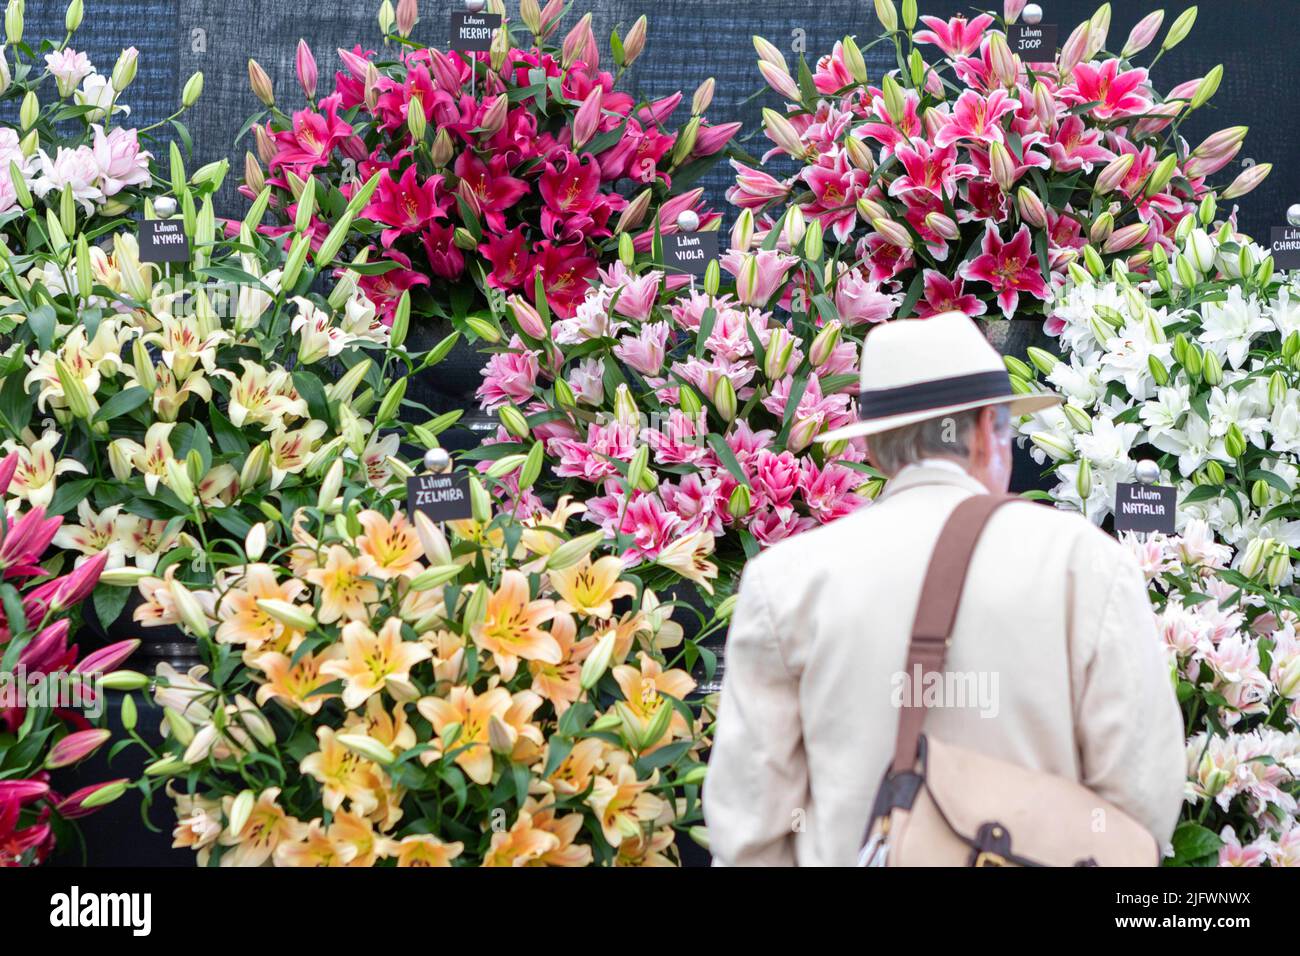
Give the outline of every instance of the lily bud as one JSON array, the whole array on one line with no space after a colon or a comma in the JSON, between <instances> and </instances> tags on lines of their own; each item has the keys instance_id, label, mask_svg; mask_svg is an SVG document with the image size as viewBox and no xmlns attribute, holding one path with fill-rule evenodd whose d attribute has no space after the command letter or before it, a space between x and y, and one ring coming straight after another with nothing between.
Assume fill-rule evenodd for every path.
<instances>
[{"instance_id":1,"label":"lily bud","mask_svg":"<svg viewBox=\"0 0 1300 956\"><path fill-rule=\"evenodd\" d=\"M1057 104L1053 95L1043 82L1040 80L1035 82L1033 89L1033 103L1035 113L1041 125L1046 129L1050 131L1055 129L1057 123L1056 112Z\"/></svg>"},{"instance_id":2,"label":"lily bud","mask_svg":"<svg viewBox=\"0 0 1300 956\"><path fill-rule=\"evenodd\" d=\"M1282 403L1287 393L1287 384L1284 375L1279 371L1275 371L1270 377L1268 391L1270 405L1275 408Z\"/></svg>"},{"instance_id":3,"label":"lily bud","mask_svg":"<svg viewBox=\"0 0 1300 956\"><path fill-rule=\"evenodd\" d=\"M898 30L898 18L896 10L891 0L874 0L875 14L887 33L892 33Z\"/></svg>"},{"instance_id":4,"label":"lily bud","mask_svg":"<svg viewBox=\"0 0 1300 956\"><path fill-rule=\"evenodd\" d=\"M1080 498L1085 504L1091 496L1093 487L1091 469L1088 459L1083 458L1078 461L1078 469L1076 479L1076 491Z\"/></svg>"},{"instance_id":5,"label":"lily bud","mask_svg":"<svg viewBox=\"0 0 1300 956\"><path fill-rule=\"evenodd\" d=\"M395 23L399 35L403 37L409 37L418 19L418 7L417 0L399 0L396 10Z\"/></svg>"},{"instance_id":6,"label":"lily bud","mask_svg":"<svg viewBox=\"0 0 1300 956\"><path fill-rule=\"evenodd\" d=\"M1194 229L1189 235L1184 250L1185 256L1202 275L1207 275L1213 270L1215 265L1216 249L1213 241L1203 229Z\"/></svg>"},{"instance_id":7,"label":"lily bud","mask_svg":"<svg viewBox=\"0 0 1300 956\"><path fill-rule=\"evenodd\" d=\"M623 42L623 63L625 67L630 66L638 59L644 50L645 46L648 28L648 20L643 14L634 23ZM704 111L705 107L695 111L697 115Z\"/></svg>"},{"instance_id":8,"label":"lily bud","mask_svg":"<svg viewBox=\"0 0 1300 956\"><path fill-rule=\"evenodd\" d=\"M486 524L491 521L491 496L476 475L470 475L469 480L469 511L477 523Z\"/></svg>"},{"instance_id":9,"label":"lily bud","mask_svg":"<svg viewBox=\"0 0 1300 956\"><path fill-rule=\"evenodd\" d=\"M1226 189L1225 187L1220 197L1226 201L1239 198L1251 192L1271 173L1272 163L1258 163L1241 172Z\"/></svg>"},{"instance_id":10,"label":"lily bud","mask_svg":"<svg viewBox=\"0 0 1300 956\"><path fill-rule=\"evenodd\" d=\"M1031 442L1040 448L1052 459L1056 461L1066 461L1071 460L1075 457L1074 447L1051 432L1035 432L1030 435Z\"/></svg>"},{"instance_id":11,"label":"lily bud","mask_svg":"<svg viewBox=\"0 0 1300 956\"><path fill-rule=\"evenodd\" d=\"M1125 153L1108 163L1099 174L1094 187L1094 195L1101 196L1107 194L1119 186L1127 176L1132 167L1135 160L1135 153Z\"/></svg>"},{"instance_id":12,"label":"lily bud","mask_svg":"<svg viewBox=\"0 0 1300 956\"><path fill-rule=\"evenodd\" d=\"M464 568L461 564L449 563L432 566L414 577L410 581L411 590L421 592L442 586L456 579Z\"/></svg>"},{"instance_id":13,"label":"lily bud","mask_svg":"<svg viewBox=\"0 0 1300 956\"><path fill-rule=\"evenodd\" d=\"M954 241L960 237L960 230L956 222L945 214L938 212L929 212L924 219L924 223L929 229L942 238L949 241Z\"/></svg>"},{"instance_id":14,"label":"lily bud","mask_svg":"<svg viewBox=\"0 0 1300 956\"><path fill-rule=\"evenodd\" d=\"M783 327L778 326L773 329L765 351L764 362L764 375L771 381L777 381L785 375L792 357L794 341L789 332Z\"/></svg>"},{"instance_id":15,"label":"lily bud","mask_svg":"<svg viewBox=\"0 0 1300 956\"><path fill-rule=\"evenodd\" d=\"M839 320L831 320L825 324L814 340L810 349L810 362L814 368L819 368L831 357L840 340L842 326Z\"/></svg>"},{"instance_id":16,"label":"lily bud","mask_svg":"<svg viewBox=\"0 0 1300 956\"><path fill-rule=\"evenodd\" d=\"M1141 242L1145 237L1149 229L1149 224L1139 222L1121 228L1112 233L1103 246L1103 251L1108 254L1123 251Z\"/></svg>"},{"instance_id":17,"label":"lily bud","mask_svg":"<svg viewBox=\"0 0 1300 956\"><path fill-rule=\"evenodd\" d=\"M40 106L39 101L34 91L29 91L25 96L20 107L19 118L22 129L26 130L31 128L38 118Z\"/></svg>"},{"instance_id":18,"label":"lily bud","mask_svg":"<svg viewBox=\"0 0 1300 956\"><path fill-rule=\"evenodd\" d=\"M641 483L649 463L649 446L645 444L640 444L634 453L628 467L627 480L629 487L634 488L638 487Z\"/></svg>"},{"instance_id":19,"label":"lily bud","mask_svg":"<svg viewBox=\"0 0 1300 956\"><path fill-rule=\"evenodd\" d=\"M77 419L89 421L93 413L92 406L93 400L81 378L74 373L61 358L55 358L55 367L57 376L70 412Z\"/></svg>"},{"instance_id":20,"label":"lily bud","mask_svg":"<svg viewBox=\"0 0 1300 956\"><path fill-rule=\"evenodd\" d=\"M259 609L279 622L296 631L309 632L316 628L317 622L306 605L297 605L292 602L279 599L257 599L256 604Z\"/></svg>"},{"instance_id":21,"label":"lily bud","mask_svg":"<svg viewBox=\"0 0 1300 956\"><path fill-rule=\"evenodd\" d=\"M1202 377L1207 384L1213 387L1223 384L1223 374L1222 363L1215 352L1206 352L1202 366Z\"/></svg>"},{"instance_id":22,"label":"lily bud","mask_svg":"<svg viewBox=\"0 0 1300 956\"><path fill-rule=\"evenodd\" d=\"M728 503L728 513L733 519L740 520L747 516L751 509L752 503L750 489L745 485L739 485L733 490Z\"/></svg>"},{"instance_id":23,"label":"lily bud","mask_svg":"<svg viewBox=\"0 0 1300 956\"><path fill-rule=\"evenodd\" d=\"M755 35L751 40L760 59L788 72L788 68L784 57L778 48L763 38Z\"/></svg>"},{"instance_id":24,"label":"lily bud","mask_svg":"<svg viewBox=\"0 0 1300 956\"><path fill-rule=\"evenodd\" d=\"M802 159L807 151L799 136L798 132L788 119L770 108L765 108L762 113L763 119L763 124L769 138L781 149L794 159Z\"/></svg>"},{"instance_id":25,"label":"lily bud","mask_svg":"<svg viewBox=\"0 0 1300 956\"><path fill-rule=\"evenodd\" d=\"M136 75L138 67L138 50L134 47L129 47L121 51L110 76L110 82L113 89L119 93L125 91L133 81Z\"/></svg>"},{"instance_id":26,"label":"lily bud","mask_svg":"<svg viewBox=\"0 0 1300 956\"><path fill-rule=\"evenodd\" d=\"M395 762L396 756L391 750L379 741L369 735L348 733L336 735L335 740L350 751L367 760L383 765L388 765Z\"/></svg>"},{"instance_id":27,"label":"lily bud","mask_svg":"<svg viewBox=\"0 0 1300 956\"><path fill-rule=\"evenodd\" d=\"M314 55L305 40L301 39L296 49L295 64L297 77L301 87L307 99L311 101L315 100L318 78L318 69Z\"/></svg>"},{"instance_id":28,"label":"lily bud","mask_svg":"<svg viewBox=\"0 0 1300 956\"><path fill-rule=\"evenodd\" d=\"M546 570L551 571L561 571L573 566L588 556L593 550L604 542L605 534L603 530L598 530L572 539L557 546L550 554L546 563Z\"/></svg>"},{"instance_id":29,"label":"lily bud","mask_svg":"<svg viewBox=\"0 0 1300 956\"><path fill-rule=\"evenodd\" d=\"M1247 451L1248 443L1239 426L1234 422L1229 426L1224 439L1225 448L1228 454L1235 462ZM1217 359L1213 352L1206 354L1207 363L1211 358Z\"/></svg>"},{"instance_id":30,"label":"lily bud","mask_svg":"<svg viewBox=\"0 0 1300 956\"><path fill-rule=\"evenodd\" d=\"M801 100L801 92L798 85L788 71L760 59L757 64L758 70L770 87L779 95L792 102L797 103Z\"/></svg>"},{"instance_id":31,"label":"lily bud","mask_svg":"<svg viewBox=\"0 0 1300 956\"><path fill-rule=\"evenodd\" d=\"M1163 22L1164 10L1158 10L1143 18L1132 29L1120 54L1122 59L1130 59L1153 42Z\"/></svg>"},{"instance_id":32,"label":"lily bud","mask_svg":"<svg viewBox=\"0 0 1300 956\"><path fill-rule=\"evenodd\" d=\"M589 690L597 684L610 665L613 655L617 638L617 631L611 630L600 638L595 647L584 661L580 673L580 685L583 690Z\"/></svg>"},{"instance_id":33,"label":"lily bud","mask_svg":"<svg viewBox=\"0 0 1300 956\"><path fill-rule=\"evenodd\" d=\"M194 486L184 465L173 459L169 459L165 464L167 479L166 483L183 505L192 508L197 501Z\"/></svg>"},{"instance_id":34,"label":"lily bud","mask_svg":"<svg viewBox=\"0 0 1300 956\"><path fill-rule=\"evenodd\" d=\"M250 451L240 472L239 483L241 492L253 491L270 476L270 446L264 440Z\"/></svg>"},{"instance_id":35,"label":"lily bud","mask_svg":"<svg viewBox=\"0 0 1300 956\"><path fill-rule=\"evenodd\" d=\"M190 76L183 88L181 104L183 109L187 109L195 105L203 92L204 79L202 71L198 71Z\"/></svg>"},{"instance_id":36,"label":"lily bud","mask_svg":"<svg viewBox=\"0 0 1300 956\"><path fill-rule=\"evenodd\" d=\"M868 72L864 57L858 45L852 36L845 36L841 43L844 62L850 74L857 83L864 85L868 82Z\"/></svg>"},{"instance_id":37,"label":"lily bud","mask_svg":"<svg viewBox=\"0 0 1300 956\"><path fill-rule=\"evenodd\" d=\"M1114 225L1114 219L1110 211L1104 211L1094 219L1089 232L1089 242L1095 245L1103 244L1111 235Z\"/></svg>"},{"instance_id":38,"label":"lily bud","mask_svg":"<svg viewBox=\"0 0 1300 956\"><path fill-rule=\"evenodd\" d=\"M616 419L621 425L632 427L640 424L640 412L632 395L626 384L620 384L615 391L614 411Z\"/></svg>"},{"instance_id":39,"label":"lily bud","mask_svg":"<svg viewBox=\"0 0 1300 956\"><path fill-rule=\"evenodd\" d=\"M1066 402L1061 408L1064 415L1076 432L1087 434L1092 431L1092 420L1089 415L1077 406Z\"/></svg>"},{"instance_id":40,"label":"lily bud","mask_svg":"<svg viewBox=\"0 0 1300 956\"><path fill-rule=\"evenodd\" d=\"M1252 484L1250 495L1252 504L1258 509L1263 509L1268 506L1270 499L1270 487L1266 481L1259 479Z\"/></svg>"},{"instance_id":41,"label":"lily bud","mask_svg":"<svg viewBox=\"0 0 1300 956\"><path fill-rule=\"evenodd\" d=\"M903 249L911 249L913 244L910 235L904 227L890 219L878 218L871 221L873 228L888 242Z\"/></svg>"},{"instance_id":42,"label":"lily bud","mask_svg":"<svg viewBox=\"0 0 1300 956\"><path fill-rule=\"evenodd\" d=\"M250 86L255 95L265 106L270 107L274 106L275 101L273 85L269 76L255 59L249 58L248 63L248 74Z\"/></svg>"},{"instance_id":43,"label":"lily bud","mask_svg":"<svg viewBox=\"0 0 1300 956\"><path fill-rule=\"evenodd\" d=\"M637 228L643 223L650 206L652 196L651 191L647 189L638 194L621 213L615 229L616 233L620 233Z\"/></svg>"},{"instance_id":44,"label":"lily bud","mask_svg":"<svg viewBox=\"0 0 1300 956\"><path fill-rule=\"evenodd\" d=\"M735 419L737 408L737 399L734 386L728 377L722 376L715 387L713 397L713 404L719 415L723 420L729 423Z\"/></svg>"},{"instance_id":45,"label":"lily bud","mask_svg":"<svg viewBox=\"0 0 1300 956\"><path fill-rule=\"evenodd\" d=\"M679 389L679 406L683 414L695 420L703 409L702 401L697 393L688 385L682 385Z\"/></svg>"},{"instance_id":46,"label":"lily bud","mask_svg":"<svg viewBox=\"0 0 1300 956\"><path fill-rule=\"evenodd\" d=\"M1094 14L1089 23L1088 41L1084 59L1090 59L1104 48L1111 22L1111 8L1109 3L1103 3Z\"/></svg>"},{"instance_id":47,"label":"lily bud","mask_svg":"<svg viewBox=\"0 0 1300 956\"><path fill-rule=\"evenodd\" d=\"M1165 386L1169 380L1169 375L1167 370L1163 364L1154 354L1148 356L1148 368L1151 375L1157 386Z\"/></svg>"},{"instance_id":48,"label":"lily bud","mask_svg":"<svg viewBox=\"0 0 1300 956\"><path fill-rule=\"evenodd\" d=\"M1266 562L1272 554L1276 541L1270 537L1256 537L1249 542L1243 554L1238 570L1248 578L1256 578L1264 568Z\"/></svg>"},{"instance_id":49,"label":"lily bud","mask_svg":"<svg viewBox=\"0 0 1300 956\"><path fill-rule=\"evenodd\" d=\"M1017 208L1022 220L1035 228L1045 228L1047 223L1046 209L1041 199L1030 189L1026 186L1021 186L1017 191Z\"/></svg>"},{"instance_id":50,"label":"lily bud","mask_svg":"<svg viewBox=\"0 0 1300 956\"><path fill-rule=\"evenodd\" d=\"M407 128L414 142L422 144L427 127L427 120L420 96L411 96L408 106L407 119Z\"/></svg>"},{"instance_id":51,"label":"lily bud","mask_svg":"<svg viewBox=\"0 0 1300 956\"><path fill-rule=\"evenodd\" d=\"M170 588L171 596L181 622L195 637L206 638L210 636L210 629L206 614L198 601L185 585L177 581L172 581Z\"/></svg>"},{"instance_id":52,"label":"lily bud","mask_svg":"<svg viewBox=\"0 0 1300 956\"><path fill-rule=\"evenodd\" d=\"M1221 84L1223 73L1223 64L1218 64L1207 73L1198 86L1190 101L1188 109L1193 110L1198 109L1211 99Z\"/></svg>"},{"instance_id":53,"label":"lily bud","mask_svg":"<svg viewBox=\"0 0 1300 956\"><path fill-rule=\"evenodd\" d=\"M1004 34L996 30L991 30L987 35L988 39L987 50L992 73L1002 86L1009 88L1015 87L1018 77L1018 68L1015 56L1011 51Z\"/></svg>"},{"instance_id":54,"label":"lily bud","mask_svg":"<svg viewBox=\"0 0 1300 956\"><path fill-rule=\"evenodd\" d=\"M748 253L752 245L755 225L753 212L749 209L743 209L738 216L731 233L731 248L742 253Z\"/></svg>"},{"instance_id":55,"label":"lily bud","mask_svg":"<svg viewBox=\"0 0 1300 956\"><path fill-rule=\"evenodd\" d=\"M860 138L850 134L845 139L844 148L851 163L858 169L868 173L874 172L876 165L869 148Z\"/></svg>"},{"instance_id":56,"label":"lily bud","mask_svg":"<svg viewBox=\"0 0 1300 956\"><path fill-rule=\"evenodd\" d=\"M20 0L10 0L5 11L5 24L7 43L16 45L22 41L24 26L24 3Z\"/></svg>"},{"instance_id":57,"label":"lily bud","mask_svg":"<svg viewBox=\"0 0 1300 956\"><path fill-rule=\"evenodd\" d=\"M1086 50L1090 33L1090 21L1085 21L1077 26L1062 47L1058 62L1061 75L1068 76L1073 73L1076 66L1086 58Z\"/></svg>"}]
</instances>

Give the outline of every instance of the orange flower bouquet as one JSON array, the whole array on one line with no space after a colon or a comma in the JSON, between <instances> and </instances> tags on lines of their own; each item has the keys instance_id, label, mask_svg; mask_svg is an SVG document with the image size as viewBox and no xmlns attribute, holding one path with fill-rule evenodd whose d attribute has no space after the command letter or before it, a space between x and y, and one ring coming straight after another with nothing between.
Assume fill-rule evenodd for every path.
<instances>
[{"instance_id":1,"label":"orange flower bouquet","mask_svg":"<svg viewBox=\"0 0 1300 956\"><path fill-rule=\"evenodd\" d=\"M192 847L201 865L354 866L678 865L677 833L706 842L699 821L707 715L686 669L681 627L617 555L599 555L602 532L569 539L563 528L582 508L567 501L521 522L510 511L493 514L488 490L470 477L474 518L441 526L394 503L400 492L341 486L345 463L339 460L326 476L317 507L300 509L281 523L256 525L209 590L189 590L169 573L139 585L155 620L180 625L199 642L206 664L183 674L160 665L155 696L166 712L161 745L134 735L151 753L151 796L163 789L176 805L175 845Z\"/></svg>"}]
</instances>

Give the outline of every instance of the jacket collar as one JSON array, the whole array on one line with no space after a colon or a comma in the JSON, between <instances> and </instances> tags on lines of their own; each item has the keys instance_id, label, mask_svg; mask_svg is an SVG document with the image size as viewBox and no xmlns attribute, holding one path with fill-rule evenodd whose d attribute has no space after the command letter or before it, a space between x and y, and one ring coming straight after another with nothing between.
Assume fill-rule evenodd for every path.
<instances>
[{"instance_id":1,"label":"jacket collar","mask_svg":"<svg viewBox=\"0 0 1300 956\"><path fill-rule=\"evenodd\" d=\"M982 483L968 474L957 470L925 464L914 464L905 467L887 482L886 486L879 500L889 498L915 487L939 485L953 486L966 489L973 494L987 494L988 490Z\"/></svg>"}]
</instances>

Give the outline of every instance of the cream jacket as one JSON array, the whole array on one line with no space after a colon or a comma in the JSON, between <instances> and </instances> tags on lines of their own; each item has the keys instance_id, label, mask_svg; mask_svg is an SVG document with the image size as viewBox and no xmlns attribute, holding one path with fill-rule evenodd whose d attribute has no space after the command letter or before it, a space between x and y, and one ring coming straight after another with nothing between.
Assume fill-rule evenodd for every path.
<instances>
[{"instance_id":1,"label":"cream jacket","mask_svg":"<svg viewBox=\"0 0 1300 956\"><path fill-rule=\"evenodd\" d=\"M901 471L876 503L844 519L780 543L747 564L728 639L717 729L703 796L714 863L721 865L853 865L874 798L892 754L898 720L899 681L924 573L942 524L960 500L985 488L965 473L923 464ZM1080 782L1144 823L1163 847L1172 835L1183 797L1185 763L1182 721L1142 576L1133 559L1118 543L1080 517L1026 501L996 511L974 551L946 667L965 676L966 697L929 711L924 730L942 740Z\"/></svg>"}]
</instances>

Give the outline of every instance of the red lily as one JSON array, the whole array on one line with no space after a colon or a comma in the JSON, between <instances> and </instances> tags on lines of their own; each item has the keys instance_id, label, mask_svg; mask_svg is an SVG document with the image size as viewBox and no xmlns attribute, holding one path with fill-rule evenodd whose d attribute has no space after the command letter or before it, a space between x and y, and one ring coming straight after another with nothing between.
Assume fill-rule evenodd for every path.
<instances>
[{"instance_id":1,"label":"red lily","mask_svg":"<svg viewBox=\"0 0 1300 956\"><path fill-rule=\"evenodd\" d=\"M471 198L492 232L504 232L506 228L504 213L531 191L528 183L510 175L504 156L495 155L486 164L473 153L466 150L457 157L454 168L455 174L461 181L461 194L463 198Z\"/></svg>"},{"instance_id":2,"label":"red lily","mask_svg":"<svg viewBox=\"0 0 1300 956\"><path fill-rule=\"evenodd\" d=\"M492 269L488 276L488 283L495 288L508 291L522 288L527 284L531 295L533 260L522 225L510 231L488 237L479 250L492 265Z\"/></svg>"},{"instance_id":3,"label":"red lily","mask_svg":"<svg viewBox=\"0 0 1300 956\"><path fill-rule=\"evenodd\" d=\"M581 243L561 245L545 240L537 245L537 267L541 273L547 301L553 311L562 318L573 317L577 307L584 299L589 287L589 281L597 275L598 262L586 253L585 245ZM524 290L530 297L533 290L526 285Z\"/></svg>"},{"instance_id":4,"label":"red lily","mask_svg":"<svg viewBox=\"0 0 1300 956\"><path fill-rule=\"evenodd\" d=\"M997 293L997 301L1005 316L1010 317L1016 309L1021 291L1046 302L1050 297L1050 293L1031 247L1031 235L1027 226L1022 225L1010 242L1003 242L995 226L988 221L981 246L982 254L963 264L959 271L961 277L968 280L984 282L992 286Z\"/></svg>"},{"instance_id":5,"label":"red lily","mask_svg":"<svg viewBox=\"0 0 1300 956\"><path fill-rule=\"evenodd\" d=\"M53 848L54 836L48 821L48 807L41 810L36 824L24 828L20 827L21 801L17 799L5 799L0 795L0 867L13 867L42 862Z\"/></svg>"}]
</instances>

